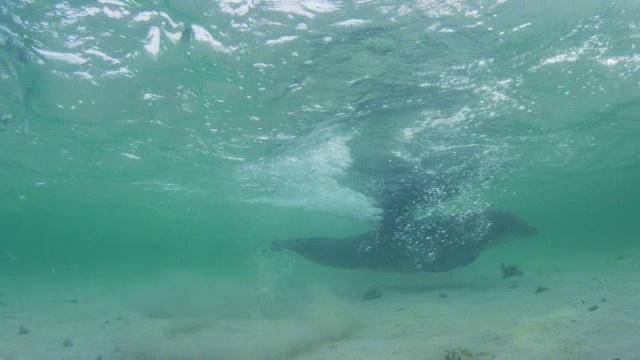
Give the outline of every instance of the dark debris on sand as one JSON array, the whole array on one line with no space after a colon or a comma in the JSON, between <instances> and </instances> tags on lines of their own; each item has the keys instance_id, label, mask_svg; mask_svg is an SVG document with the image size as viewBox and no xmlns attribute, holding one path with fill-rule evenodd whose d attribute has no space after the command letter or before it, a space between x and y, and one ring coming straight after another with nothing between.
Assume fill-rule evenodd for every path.
<instances>
[{"instance_id":1,"label":"dark debris on sand","mask_svg":"<svg viewBox=\"0 0 640 360\"><path fill-rule=\"evenodd\" d=\"M444 360L486 360L495 359L494 354L487 353L483 352L473 352L466 348L458 348L452 349L446 351L445 355Z\"/></svg>"},{"instance_id":2,"label":"dark debris on sand","mask_svg":"<svg viewBox=\"0 0 640 360\"><path fill-rule=\"evenodd\" d=\"M521 271L517 265L510 264L506 264L502 263L501 266L501 271L503 278L504 279L505 279L517 276L523 276L523 272Z\"/></svg>"},{"instance_id":3,"label":"dark debris on sand","mask_svg":"<svg viewBox=\"0 0 640 360\"><path fill-rule=\"evenodd\" d=\"M539 286L538 286L534 293L535 294L537 294L548 290L548 288L547 287Z\"/></svg>"},{"instance_id":4,"label":"dark debris on sand","mask_svg":"<svg viewBox=\"0 0 640 360\"><path fill-rule=\"evenodd\" d=\"M379 289L375 288L373 288L364 293L364 294L360 300L367 301L375 299L382 297L383 294L382 293Z\"/></svg>"},{"instance_id":5,"label":"dark debris on sand","mask_svg":"<svg viewBox=\"0 0 640 360\"><path fill-rule=\"evenodd\" d=\"M18 330L18 334L21 335L26 335L30 333L30 332L26 326L22 325L20 325Z\"/></svg>"}]
</instances>

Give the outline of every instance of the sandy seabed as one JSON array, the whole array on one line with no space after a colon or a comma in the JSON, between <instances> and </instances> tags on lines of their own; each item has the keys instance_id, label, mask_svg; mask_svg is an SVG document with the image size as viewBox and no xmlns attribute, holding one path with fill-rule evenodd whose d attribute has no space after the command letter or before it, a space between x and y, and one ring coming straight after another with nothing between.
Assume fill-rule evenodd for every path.
<instances>
[{"instance_id":1,"label":"sandy seabed","mask_svg":"<svg viewBox=\"0 0 640 360\"><path fill-rule=\"evenodd\" d=\"M533 359L628 360L640 359L640 251L574 254L569 258L531 262L522 267L524 275L503 279L498 270L476 264L449 273L404 275L331 270L326 282L317 277L312 285L291 274L271 281L261 280L250 286L185 272L132 280L126 284L95 279L72 281L58 275L47 278L5 273L0 279L0 359L168 360L187 359L364 359L489 360Z\"/></svg>"}]
</instances>

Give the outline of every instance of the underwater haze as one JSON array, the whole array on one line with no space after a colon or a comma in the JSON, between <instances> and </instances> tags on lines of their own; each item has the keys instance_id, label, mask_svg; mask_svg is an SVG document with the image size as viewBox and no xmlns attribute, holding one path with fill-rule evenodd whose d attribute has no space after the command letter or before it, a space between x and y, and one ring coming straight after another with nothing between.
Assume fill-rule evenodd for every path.
<instances>
[{"instance_id":1,"label":"underwater haze","mask_svg":"<svg viewBox=\"0 0 640 360\"><path fill-rule=\"evenodd\" d=\"M632 334L640 332L638 272L640 268L640 2L636 0L475 0L355 1L321 0L126 0L62 1L0 0L0 314L0 360L7 359L580 359L637 359L639 351ZM397 195L395 185L410 182L438 200L404 198L419 217L502 209L537 227L537 235L487 248L476 261L448 272L409 274L337 269L310 261L291 252L269 252L272 240L311 237L347 238L373 229L385 218L385 201ZM426 168L405 174L387 166L390 160ZM500 274L500 264L518 265L523 274Z\"/></svg>"}]
</instances>

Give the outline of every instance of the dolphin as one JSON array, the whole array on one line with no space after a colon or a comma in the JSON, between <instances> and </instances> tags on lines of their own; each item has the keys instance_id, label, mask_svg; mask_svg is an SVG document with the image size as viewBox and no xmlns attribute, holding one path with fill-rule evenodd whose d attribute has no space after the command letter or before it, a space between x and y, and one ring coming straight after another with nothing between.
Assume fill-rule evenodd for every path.
<instances>
[{"instance_id":1,"label":"dolphin","mask_svg":"<svg viewBox=\"0 0 640 360\"><path fill-rule=\"evenodd\" d=\"M488 209L460 215L429 216L415 219L408 216L401 216L391 221L382 221L380 226L372 231L345 238L331 238L321 237L299 238L273 241L270 251L290 250L314 262L334 267L350 269L363 269L394 272L445 272L471 263L486 249L510 239L531 236L537 234L537 229L520 218L504 211L492 209Z\"/></svg>"}]
</instances>

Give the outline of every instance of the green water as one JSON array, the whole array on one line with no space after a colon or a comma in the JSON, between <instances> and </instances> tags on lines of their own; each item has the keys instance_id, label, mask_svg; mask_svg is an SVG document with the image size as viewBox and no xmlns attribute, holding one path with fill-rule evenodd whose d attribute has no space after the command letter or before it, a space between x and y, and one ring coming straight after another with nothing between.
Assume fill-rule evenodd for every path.
<instances>
[{"instance_id":1,"label":"green water","mask_svg":"<svg viewBox=\"0 0 640 360\"><path fill-rule=\"evenodd\" d=\"M138 0L58 1L0 0L0 359L390 359L451 359L451 349L470 348L478 359L632 359L637 355L638 294L640 175L640 3L636 0L529 1L519 0L313 1L185 0ZM388 199L396 186L424 181L431 193L453 187L456 195L441 201L405 198L417 215L462 215L489 207L515 214L538 228L538 235L486 249L474 263L445 273L402 274L333 268L316 264L290 252L267 252L273 240L303 237L348 237L376 228L381 216L380 199ZM385 167L389 158L427 168L423 172L403 174L402 167ZM520 266L525 276L505 280L500 273L501 262ZM432 172L454 174L437 183L425 181ZM373 288L384 295L371 301L360 301Z\"/></svg>"},{"instance_id":2,"label":"green water","mask_svg":"<svg viewBox=\"0 0 640 360\"><path fill-rule=\"evenodd\" d=\"M640 4L636 1L509 1L322 2L164 1L38 2L0 1L0 267L5 274L34 276L106 276L119 278L183 270L250 280L266 261L275 275L279 266L316 270L291 254L275 258L260 253L272 239L301 236L347 236L366 230L374 223L377 210L368 198L336 180L358 159L397 154L414 159L447 148L457 155L453 166L474 163L479 170L464 181L469 190L452 207L499 207L518 214L541 229L536 239L521 245L511 244L502 249L518 259L550 257L579 250L611 251L637 245L640 172Z\"/></svg>"}]
</instances>

